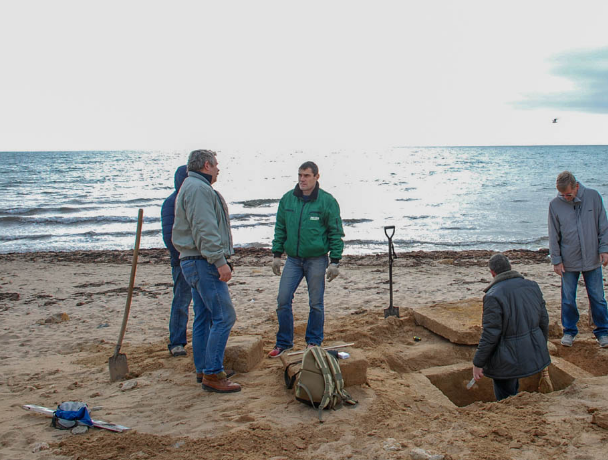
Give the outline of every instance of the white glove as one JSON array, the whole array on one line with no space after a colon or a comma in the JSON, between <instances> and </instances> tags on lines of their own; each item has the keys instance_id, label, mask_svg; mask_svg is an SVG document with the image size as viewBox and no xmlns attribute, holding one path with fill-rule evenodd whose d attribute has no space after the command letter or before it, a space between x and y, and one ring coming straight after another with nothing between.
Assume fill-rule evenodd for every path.
<instances>
[{"instance_id":1,"label":"white glove","mask_svg":"<svg viewBox=\"0 0 608 460\"><path fill-rule=\"evenodd\" d=\"M326 271L327 277L328 282L330 282L339 276L339 269L338 264L333 263L331 264L330 264Z\"/></svg>"},{"instance_id":2,"label":"white glove","mask_svg":"<svg viewBox=\"0 0 608 460\"><path fill-rule=\"evenodd\" d=\"M280 276L281 274L281 258L277 257L274 257L273 259L272 266L272 270L275 275Z\"/></svg>"}]
</instances>

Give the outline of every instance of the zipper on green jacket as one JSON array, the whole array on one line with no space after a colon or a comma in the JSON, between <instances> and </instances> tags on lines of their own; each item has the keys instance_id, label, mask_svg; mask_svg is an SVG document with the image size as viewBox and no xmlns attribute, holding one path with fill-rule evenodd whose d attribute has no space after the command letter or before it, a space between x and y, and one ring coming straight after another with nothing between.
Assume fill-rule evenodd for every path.
<instances>
[{"instance_id":1,"label":"zipper on green jacket","mask_svg":"<svg viewBox=\"0 0 608 460\"><path fill-rule=\"evenodd\" d=\"M301 201L303 202L299 219L298 233L297 242L296 253L296 257L300 257L299 254L300 239L301 229L302 218L304 207L307 203L308 202Z\"/></svg>"}]
</instances>

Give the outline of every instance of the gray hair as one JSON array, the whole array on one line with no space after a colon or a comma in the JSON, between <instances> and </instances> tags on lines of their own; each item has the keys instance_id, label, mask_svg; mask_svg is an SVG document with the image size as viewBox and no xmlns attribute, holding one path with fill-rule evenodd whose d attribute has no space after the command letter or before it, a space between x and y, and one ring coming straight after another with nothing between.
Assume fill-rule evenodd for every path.
<instances>
[{"instance_id":1,"label":"gray hair","mask_svg":"<svg viewBox=\"0 0 608 460\"><path fill-rule=\"evenodd\" d=\"M205 162L209 162L211 166L217 165L216 152L209 150L193 150L189 156L187 166L189 171L195 171L197 172L205 168Z\"/></svg>"},{"instance_id":2,"label":"gray hair","mask_svg":"<svg viewBox=\"0 0 608 460\"><path fill-rule=\"evenodd\" d=\"M489 266L490 270L498 274L511 270L511 265L507 257L503 253L499 253L492 256L489 261Z\"/></svg>"},{"instance_id":3,"label":"gray hair","mask_svg":"<svg viewBox=\"0 0 608 460\"><path fill-rule=\"evenodd\" d=\"M575 177L570 171L564 171L557 176L556 184L556 188L561 192L565 191L569 186L573 188L577 186L577 181Z\"/></svg>"}]
</instances>

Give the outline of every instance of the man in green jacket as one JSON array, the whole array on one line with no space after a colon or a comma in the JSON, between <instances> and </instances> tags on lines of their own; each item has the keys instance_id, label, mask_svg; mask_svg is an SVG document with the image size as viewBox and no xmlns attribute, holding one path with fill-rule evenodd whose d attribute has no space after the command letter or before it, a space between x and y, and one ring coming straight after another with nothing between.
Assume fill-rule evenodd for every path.
<instances>
[{"instance_id":1,"label":"man in green jacket","mask_svg":"<svg viewBox=\"0 0 608 460\"><path fill-rule=\"evenodd\" d=\"M272 250L274 256L272 268L275 275L281 275L281 257L283 253L288 254L279 286L277 314L279 325L275 347L268 355L272 358L278 357L285 351L293 348L293 320L292 303L295 292L301 281L305 276L308 287L310 309L305 339L308 346L321 345L323 338L325 274L330 282L339 275L339 263L342 257L344 233L338 203L332 195L319 188L319 174L317 165L309 161L301 165L298 172L298 183L293 191L287 192L280 201L277 213ZM331 263L328 267L328 252Z\"/></svg>"}]
</instances>

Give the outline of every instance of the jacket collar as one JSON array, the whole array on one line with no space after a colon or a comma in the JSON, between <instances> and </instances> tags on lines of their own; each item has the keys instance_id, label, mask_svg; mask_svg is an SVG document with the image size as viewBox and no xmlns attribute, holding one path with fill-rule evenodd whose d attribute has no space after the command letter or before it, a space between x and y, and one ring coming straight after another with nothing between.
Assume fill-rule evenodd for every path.
<instances>
[{"instance_id":1,"label":"jacket collar","mask_svg":"<svg viewBox=\"0 0 608 460\"><path fill-rule=\"evenodd\" d=\"M579 189L577 193L577 195L573 201L573 202L578 203L580 203L583 199L584 194L586 190L586 186L585 188L579 181Z\"/></svg>"},{"instance_id":2,"label":"jacket collar","mask_svg":"<svg viewBox=\"0 0 608 460\"><path fill-rule=\"evenodd\" d=\"M209 175L195 171L188 171L188 177L193 177L203 181L207 183L207 184L211 186L210 177Z\"/></svg>"},{"instance_id":3,"label":"jacket collar","mask_svg":"<svg viewBox=\"0 0 608 460\"><path fill-rule=\"evenodd\" d=\"M500 282L503 281L510 279L517 278L524 278L521 274L514 270L510 270L496 275L493 280L483 291L483 292L487 292L491 287Z\"/></svg>"},{"instance_id":4,"label":"jacket collar","mask_svg":"<svg viewBox=\"0 0 608 460\"><path fill-rule=\"evenodd\" d=\"M319 191L320 186L318 180L315 186L315 187L310 196L310 200L313 201L317 199ZM299 184L296 184L293 193L296 197L301 198L303 197L303 193L299 186Z\"/></svg>"},{"instance_id":5,"label":"jacket collar","mask_svg":"<svg viewBox=\"0 0 608 460\"><path fill-rule=\"evenodd\" d=\"M586 188L582 183L578 182L579 188L577 194L577 196L570 202L569 202L563 198L560 194L558 194L558 198L562 201L567 203L571 203L572 205L577 204L582 202L583 196L586 190Z\"/></svg>"}]
</instances>

